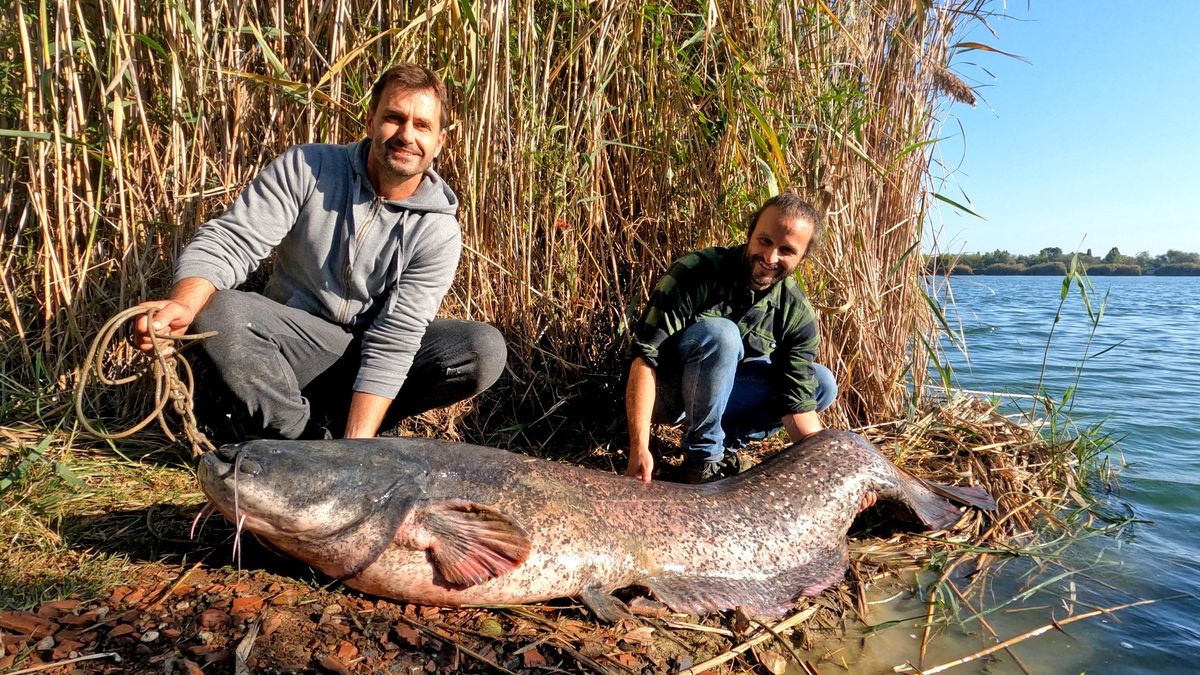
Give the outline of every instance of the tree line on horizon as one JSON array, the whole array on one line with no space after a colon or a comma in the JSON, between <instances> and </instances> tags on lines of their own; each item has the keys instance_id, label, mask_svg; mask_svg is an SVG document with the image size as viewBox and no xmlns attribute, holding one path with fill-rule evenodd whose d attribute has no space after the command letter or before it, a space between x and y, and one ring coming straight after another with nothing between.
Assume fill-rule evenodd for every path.
<instances>
[{"instance_id":1,"label":"tree line on horizon","mask_svg":"<svg viewBox=\"0 0 1200 675\"><path fill-rule=\"evenodd\" d=\"M1072 258L1077 256L1079 264L1092 276L1200 276L1200 253L1170 250L1155 257L1144 251L1132 256L1123 254L1114 246L1102 257L1095 256L1090 248L1085 253L1067 252L1057 247L1047 247L1034 254L1013 254L1003 250L981 253L938 254L925 256L925 270L931 274L971 275L1066 275Z\"/></svg>"}]
</instances>

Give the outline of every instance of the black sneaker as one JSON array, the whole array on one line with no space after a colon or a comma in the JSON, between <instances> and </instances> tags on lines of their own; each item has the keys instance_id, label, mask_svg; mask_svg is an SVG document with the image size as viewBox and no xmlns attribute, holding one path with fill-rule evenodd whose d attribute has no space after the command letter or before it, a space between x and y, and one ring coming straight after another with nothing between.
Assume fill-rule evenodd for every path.
<instances>
[{"instance_id":1,"label":"black sneaker","mask_svg":"<svg viewBox=\"0 0 1200 675\"><path fill-rule=\"evenodd\" d=\"M310 419L306 424L305 428L296 440L332 440L333 437L331 431L326 427Z\"/></svg>"},{"instance_id":2,"label":"black sneaker","mask_svg":"<svg viewBox=\"0 0 1200 675\"><path fill-rule=\"evenodd\" d=\"M726 450L721 460L713 461L687 462L683 468L682 479L683 483L695 484L704 483L731 477L744 471L748 467L741 453L736 451Z\"/></svg>"}]
</instances>

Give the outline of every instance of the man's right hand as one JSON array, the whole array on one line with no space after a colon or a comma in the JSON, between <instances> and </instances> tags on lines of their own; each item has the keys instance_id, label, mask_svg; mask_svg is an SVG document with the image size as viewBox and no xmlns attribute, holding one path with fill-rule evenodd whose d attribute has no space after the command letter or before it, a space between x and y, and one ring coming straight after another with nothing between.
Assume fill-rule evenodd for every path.
<instances>
[{"instance_id":1,"label":"man's right hand","mask_svg":"<svg viewBox=\"0 0 1200 675\"><path fill-rule=\"evenodd\" d=\"M654 463L654 459L648 448L646 449L634 450L631 448L625 475L649 483L651 479Z\"/></svg>"},{"instance_id":2,"label":"man's right hand","mask_svg":"<svg viewBox=\"0 0 1200 675\"><path fill-rule=\"evenodd\" d=\"M144 302L139 307L157 309L154 318L155 332L176 336L185 334L197 314L207 303L216 290L215 286L206 279L198 277L187 277L173 285L169 299ZM135 339L135 346L143 352L154 352L154 343L146 315L139 316L134 325ZM159 350L168 353L174 348L169 340L159 339Z\"/></svg>"},{"instance_id":3,"label":"man's right hand","mask_svg":"<svg viewBox=\"0 0 1200 675\"><path fill-rule=\"evenodd\" d=\"M139 307L156 309L154 316L154 332L161 334L184 335L194 319L196 312L186 305L173 300L160 300L141 303ZM138 315L134 326L136 347L143 352L149 353L154 351L154 340L151 335L147 314ZM159 350L169 354L173 347L170 340L159 339Z\"/></svg>"}]
</instances>

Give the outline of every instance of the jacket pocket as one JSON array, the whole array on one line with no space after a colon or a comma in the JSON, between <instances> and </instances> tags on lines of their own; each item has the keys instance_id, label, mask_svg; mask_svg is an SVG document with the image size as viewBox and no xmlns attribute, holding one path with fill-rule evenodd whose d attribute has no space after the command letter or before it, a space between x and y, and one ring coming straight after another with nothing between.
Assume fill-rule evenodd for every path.
<instances>
[{"instance_id":1,"label":"jacket pocket","mask_svg":"<svg viewBox=\"0 0 1200 675\"><path fill-rule=\"evenodd\" d=\"M776 343L772 335L756 331L750 331L745 335L744 340L746 351L745 358L752 358L770 355L776 349Z\"/></svg>"}]
</instances>

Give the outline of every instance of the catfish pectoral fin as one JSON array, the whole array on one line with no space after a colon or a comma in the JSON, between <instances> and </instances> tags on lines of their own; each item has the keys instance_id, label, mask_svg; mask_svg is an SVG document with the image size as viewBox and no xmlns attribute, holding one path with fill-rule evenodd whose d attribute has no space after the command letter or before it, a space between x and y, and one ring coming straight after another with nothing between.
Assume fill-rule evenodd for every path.
<instances>
[{"instance_id":1,"label":"catfish pectoral fin","mask_svg":"<svg viewBox=\"0 0 1200 675\"><path fill-rule=\"evenodd\" d=\"M488 506L464 501L449 501L425 506L417 516L417 520L430 536L429 550L440 574L449 583L462 586L473 586L511 571L527 560L531 547L530 538L522 526L509 516Z\"/></svg>"},{"instance_id":2,"label":"catfish pectoral fin","mask_svg":"<svg viewBox=\"0 0 1200 675\"><path fill-rule=\"evenodd\" d=\"M634 619L633 615L626 604L598 586L594 586L585 589L579 594L579 598L599 620L609 623L614 623L622 619Z\"/></svg>"}]
</instances>

